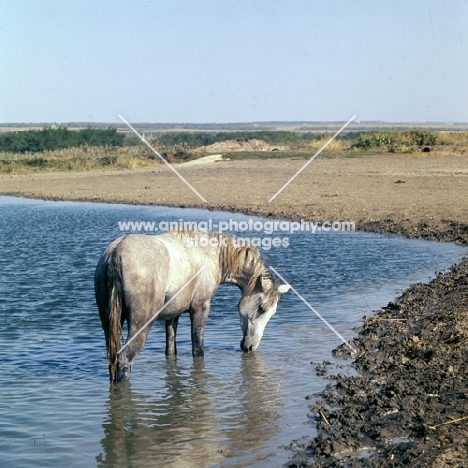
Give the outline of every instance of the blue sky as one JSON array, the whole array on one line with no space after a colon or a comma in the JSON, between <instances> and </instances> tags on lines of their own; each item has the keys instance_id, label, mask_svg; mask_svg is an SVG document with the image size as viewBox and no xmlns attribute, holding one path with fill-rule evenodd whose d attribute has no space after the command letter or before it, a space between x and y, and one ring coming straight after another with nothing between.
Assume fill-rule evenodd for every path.
<instances>
[{"instance_id":1,"label":"blue sky","mask_svg":"<svg viewBox=\"0 0 468 468\"><path fill-rule=\"evenodd\" d=\"M119 113L131 122L173 122L346 121L356 113L358 121L373 120L420 122L425 121L468 121L468 1L452 0L448 2L425 0L399 1L361 0L234 0L72 1L42 0L38 1L0 0L0 122L119 122Z\"/></svg>"}]
</instances>

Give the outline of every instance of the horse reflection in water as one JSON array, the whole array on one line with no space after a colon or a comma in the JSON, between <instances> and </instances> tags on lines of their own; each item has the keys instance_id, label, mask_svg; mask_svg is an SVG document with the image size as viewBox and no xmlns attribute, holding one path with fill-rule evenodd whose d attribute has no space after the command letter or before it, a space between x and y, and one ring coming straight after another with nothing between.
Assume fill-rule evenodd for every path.
<instances>
[{"instance_id":1,"label":"horse reflection in water","mask_svg":"<svg viewBox=\"0 0 468 468\"><path fill-rule=\"evenodd\" d=\"M132 390L130 381L112 387L107 405L107 420L103 422L104 437L101 441L103 452L96 457L98 467L104 468L111 467L188 467L213 466L226 461L236 461L235 466L249 466L254 462L270 455L270 450L260 448L281 429L278 424L281 408L276 390L279 375L266 367L258 353L239 354L238 367L231 366L225 377L214 361L206 363L203 359L194 359L188 366L179 364L180 360L188 363L186 356L176 362L163 363L161 371L165 376L161 379L151 376L155 383L144 381L151 386L151 397ZM214 374L205 369L208 364L216 369Z\"/></svg>"},{"instance_id":2,"label":"horse reflection in water","mask_svg":"<svg viewBox=\"0 0 468 468\"><path fill-rule=\"evenodd\" d=\"M112 382L128 379L135 359L144 347L153 317L166 322L166 355L176 354L176 333L180 314L188 310L191 320L192 356L202 356L204 352L204 328L209 312L211 299L221 283L233 283L241 289L242 295L238 306L242 333L241 349L246 352L254 351L259 345L267 323L275 312L280 294L288 290L290 286L277 284L260 256L259 250L252 246L239 246L232 237L224 234L182 230L168 232L159 236L131 235L124 236L111 243L102 255L95 272L95 294L107 347L110 377ZM126 320L128 330L127 343L119 353L122 328Z\"/></svg>"}]
</instances>

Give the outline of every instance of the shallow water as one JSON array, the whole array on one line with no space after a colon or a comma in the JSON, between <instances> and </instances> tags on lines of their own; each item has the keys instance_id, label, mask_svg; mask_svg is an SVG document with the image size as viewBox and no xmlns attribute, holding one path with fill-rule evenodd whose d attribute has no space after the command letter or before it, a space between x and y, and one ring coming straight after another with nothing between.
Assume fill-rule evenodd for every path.
<instances>
[{"instance_id":1,"label":"shallow water","mask_svg":"<svg viewBox=\"0 0 468 468\"><path fill-rule=\"evenodd\" d=\"M223 285L213 299L205 335L206 358L194 360L191 355L189 317L183 316L179 324L177 359L165 359L163 324L154 325L145 349L136 362L130 382L109 387L103 336L93 294L93 272L100 254L110 241L122 234L116 222L126 220L190 219L247 220L247 216L170 208L39 201L0 197L0 362L3 380L0 389L0 450L3 466L43 467L137 467L280 466L293 454L284 448L294 439L315 434L305 397L322 389L329 381L317 376L311 361L330 359L330 352L341 341L292 291L284 295L257 352L246 356L238 349L241 335L236 307L241 293L233 286ZM352 328L360 325L362 316L394 299L408 284L433 278L435 270L441 270L460 260L467 248L365 233L301 233L290 236L289 248L273 248L267 254L270 263L295 287L346 340L353 336Z\"/></svg>"}]
</instances>

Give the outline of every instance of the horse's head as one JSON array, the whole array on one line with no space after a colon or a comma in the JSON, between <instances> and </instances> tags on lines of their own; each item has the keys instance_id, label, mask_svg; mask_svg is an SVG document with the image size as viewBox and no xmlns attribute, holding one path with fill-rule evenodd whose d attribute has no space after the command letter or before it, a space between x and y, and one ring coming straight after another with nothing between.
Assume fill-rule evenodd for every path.
<instances>
[{"instance_id":1,"label":"horse's head","mask_svg":"<svg viewBox=\"0 0 468 468\"><path fill-rule=\"evenodd\" d=\"M131 372L133 360L130 361L125 349L124 351L116 356L116 360L114 364L110 363L109 368L110 379L112 383L127 380L129 379Z\"/></svg>"},{"instance_id":2,"label":"horse's head","mask_svg":"<svg viewBox=\"0 0 468 468\"><path fill-rule=\"evenodd\" d=\"M129 379L130 377L132 365L128 363L126 358L122 359L119 359L118 364L117 362L117 367L115 380L118 381L124 381Z\"/></svg>"},{"instance_id":3,"label":"horse's head","mask_svg":"<svg viewBox=\"0 0 468 468\"><path fill-rule=\"evenodd\" d=\"M271 276L260 276L252 291L248 291L244 293L239 303L240 323L243 335L243 338L240 344L241 349L246 352L251 352L258 348L266 326L271 317L275 314L280 294L289 290L290 286L285 284L278 286Z\"/></svg>"}]
</instances>

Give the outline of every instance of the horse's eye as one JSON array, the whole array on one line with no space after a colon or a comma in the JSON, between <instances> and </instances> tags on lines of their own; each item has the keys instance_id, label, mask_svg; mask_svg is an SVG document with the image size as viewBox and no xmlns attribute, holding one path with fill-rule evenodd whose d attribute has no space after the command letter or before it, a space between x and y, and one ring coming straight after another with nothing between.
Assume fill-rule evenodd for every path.
<instances>
[{"instance_id":1,"label":"horse's eye","mask_svg":"<svg viewBox=\"0 0 468 468\"><path fill-rule=\"evenodd\" d=\"M260 305L258 309L259 314L263 314L265 311L264 307L262 306L264 305Z\"/></svg>"}]
</instances>

